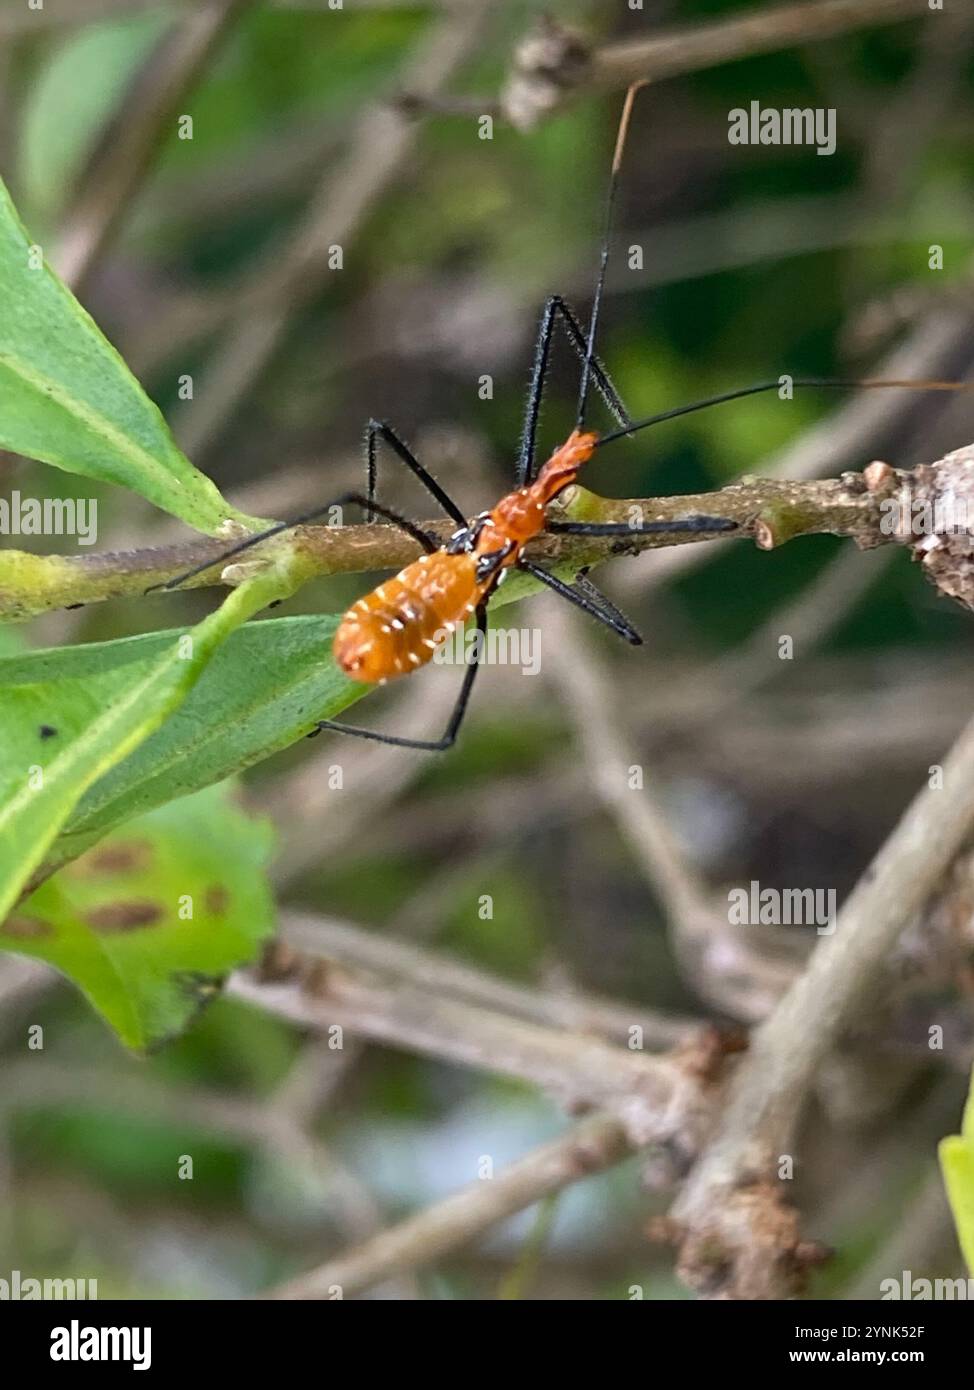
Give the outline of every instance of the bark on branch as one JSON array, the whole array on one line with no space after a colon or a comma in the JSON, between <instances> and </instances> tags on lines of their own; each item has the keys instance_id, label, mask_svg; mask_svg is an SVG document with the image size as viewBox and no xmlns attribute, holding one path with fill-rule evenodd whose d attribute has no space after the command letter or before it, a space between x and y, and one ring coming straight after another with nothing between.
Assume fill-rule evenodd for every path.
<instances>
[{"instance_id":1,"label":"bark on branch","mask_svg":"<svg viewBox=\"0 0 974 1390\"><path fill-rule=\"evenodd\" d=\"M943 778L921 790L841 908L833 934L821 937L807 967L752 1037L749 1050L731 1082L718 1129L680 1195L668 1233L679 1249L679 1269L687 1283L712 1297L748 1299L792 1297L800 1288L803 1269L815 1253L798 1239L796 1214L785 1196L789 1185L777 1181L780 1156L790 1153L796 1124L818 1069L842 1035L888 985L884 970L902 934L916 919L974 828L974 722L970 723L943 764Z\"/></svg>"},{"instance_id":2,"label":"bark on branch","mask_svg":"<svg viewBox=\"0 0 974 1390\"><path fill-rule=\"evenodd\" d=\"M658 81L754 55L819 41L872 26L923 17L936 22L925 0L816 0L812 2L761 8L733 18L594 47L583 35L547 18L518 45L510 76L499 101L500 113L520 129L528 129L584 91L623 89L635 81Z\"/></svg>"},{"instance_id":3,"label":"bark on branch","mask_svg":"<svg viewBox=\"0 0 974 1390\"><path fill-rule=\"evenodd\" d=\"M639 499L606 499L575 487L551 510L554 518L633 524L703 514L737 522L736 538L752 538L761 549L771 549L799 536L825 533L852 538L862 549L893 543L911 546L940 591L974 608L974 581L971 576L972 539L964 518L974 519L974 448L974 444L909 472L879 463L826 480L787 480L747 477L711 493ZM227 542L203 538L182 544L97 555L40 557L17 551L0 552L0 620L19 621L53 610L121 597L133 597L223 553ZM407 535L388 525L304 526L292 533L308 577L395 570L417 558L421 547ZM528 558L565 571L596 565L614 556L681 544L713 541L716 535L651 534L601 538L546 533L528 548ZM239 582L266 550L260 545L223 569L217 565L187 582L186 588ZM534 584L518 574L497 596L501 603L523 596ZM422 525L444 540L455 528L452 522L428 521ZM955 523L949 534L942 528L943 504L949 497ZM917 530L906 529L909 518L917 518Z\"/></svg>"},{"instance_id":4,"label":"bark on branch","mask_svg":"<svg viewBox=\"0 0 974 1390\"><path fill-rule=\"evenodd\" d=\"M610 1115L594 1115L568 1130L566 1134L509 1165L490 1181L479 1180L312 1271L270 1290L264 1297L280 1300L348 1299L396 1273L423 1267L482 1236L499 1222L578 1181L620 1163L633 1152L622 1125Z\"/></svg>"}]
</instances>

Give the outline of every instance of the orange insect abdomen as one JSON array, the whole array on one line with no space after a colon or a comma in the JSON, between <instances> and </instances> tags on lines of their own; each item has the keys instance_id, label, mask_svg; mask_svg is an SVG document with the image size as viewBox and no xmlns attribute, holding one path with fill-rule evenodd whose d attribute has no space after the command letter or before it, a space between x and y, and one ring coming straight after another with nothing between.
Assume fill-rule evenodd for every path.
<instances>
[{"instance_id":1,"label":"orange insect abdomen","mask_svg":"<svg viewBox=\"0 0 974 1390\"><path fill-rule=\"evenodd\" d=\"M345 613L334 637L333 650L337 663L348 676L364 683L381 683L416 670L430 660L438 643L473 613L482 589L476 580L476 558L465 552L451 555L442 550L422 557L360 599Z\"/></svg>"}]
</instances>

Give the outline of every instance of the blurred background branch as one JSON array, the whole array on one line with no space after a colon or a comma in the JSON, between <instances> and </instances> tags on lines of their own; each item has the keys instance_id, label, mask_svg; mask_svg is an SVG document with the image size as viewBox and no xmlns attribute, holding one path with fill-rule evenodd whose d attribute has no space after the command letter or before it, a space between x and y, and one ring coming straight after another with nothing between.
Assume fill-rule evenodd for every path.
<instances>
[{"instance_id":1,"label":"blurred background branch","mask_svg":"<svg viewBox=\"0 0 974 1390\"><path fill-rule=\"evenodd\" d=\"M657 82L759 54L829 39L858 29L920 17L927 9L925 0L811 0L807 3L766 7L725 20L591 48L582 34L546 17L516 50L513 68L499 101L499 111L519 129L528 129L556 111L564 102L588 90L620 90L639 80Z\"/></svg>"},{"instance_id":2,"label":"blurred background branch","mask_svg":"<svg viewBox=\"0 0 974 1390\"><path fill-rule=\"evenodd\" d=\"M121 219L129 214L140 185L151 170L158 148L170 133L183 105L191 98L194 85L205 75L217 51L254 0L204 0L178 19L165 34L131 82L80 173L74 193L64 215L52 261L62 278L79 294L83 294L88 277Z\"/></svg>"},{"instance_id":3,"label":"blurred background branch","mask_svg":"<svg viewBox=\"0 0 974 1390\"><path fill-rule=\"evenodd\" d=\"M883 547L869 552L809 533L802 546L656 545L599 576L648 639L629 654L539 597L515 619L539 644L538 672L488 664L463 742L445 762L337 739L299 747L246 774L242 798L279 833L273 877L294 974L241 973L187 1036L141 1062L123 1056L58 976L13 956L0 965L0 1261L32 1273L85 1269L117 1296L319 1296L331 1281L376 1297L493 1297L526 1241L531 1204L562 1194L530 1290L544 1298L678 1297L670 1252L646 1243L644 1225L683 1186L667 1235L691 1288L721 1297L791 1294L814 1268L819 1237L843 1253L813 1274L816 1295L878 1297L878 1280L900 1269L958 1270L933 1164L936 1139L954 1128L974 1047L969 617L895 557L860 469L891 459L895 488L974 436L970 399L861 391L833 410L813 398L739 402L614 446L591 465L601 502L626 493L653 516L721 507L769 542L821 530ZM528 4L368 4L338 14L322 0L196 6L115 0L47 4L0 13L0 159L31 232L57 247L92 311L226 491L255 515L291 515L357 483L359 421L388 416L472 514L508 486L538 305L554 290L588 303L618 88L646 75L621 191L600 346L633 412L662 410L791 368L807 375L968 378L972 373L970 19L918 3L741 5L647 4L645 13L579 0L539 32ZM102 555L75 554L11 645L108 640L196 616L198 593L145 604L140 591L215 552L123 496L99 492ZM359 571L408 561L415 549L381 527L305 533L323 577L289 611L341 611L360 591ZM837 152L728 146L727 110L758 97L764 105L838 108ZM727 894L748 884L829 888L843 905L831 938L799 924L731 924ZM423 735L453 701L457 671L432 671L376 697L376 726ZM556 359L543 425L546 449L572 424L576 380ZM3 488L41 496L74 483L28 461L1 460ZM796 1156L802 1223L775 1163ZM475 119L494 110L520 123L481 141ZM549 536L538 553L574 565L583 552ZM410 516L421 504L389 474L382 488ZM733 1055L734 1025L756 1026L751 1054ZM194 116L194 139L174 138L172 110ZM195 1160L194 1182L174 1182L174 1154ZM947 747L961 776L931 787ZM794 499L817 500L795 533ZM497 1176L467 1186L486 1156Z\"/></svg>"},{"instance_id":4,"label":"blurred background branch","mask_svg":"<svg viewBox=\"0 0 974 1390\"><path fill-rule=\"evenodd\" d=\"M417 145L418 126L378 100L368 105L350 134L342 161L319 186L303 219L283 247L274 248L252 277L252 292L238 304L219 350L214 354L203 393L175 419L176 434L186 451L195 457L203 453L280 347L290 318L327 280L334 247L343 249L382 192L400 174ZM493 4L487 3L477 7L463 6L436 19L402 69L401 82L433 96L469 58L484 35Z\"/></svg>"},{"instance_id":5,"label":"blurred background branch","mask_svg":"<svg viewBox=\"0 0 974 1390\"><path fill-rule=\"evenodd\" d=\"M487 1181L480 1180L323 1266L274 1289L265 1296L278 1299L323 1299L352 1296L366 1291L378 1281L403 1271L422 1267L468 1244L513 1214L623 1160L631 1151L623 1128L613 1117L596 1115L585 1120L557 1140L520 1159Z\"/></svg>"}]
</instances>

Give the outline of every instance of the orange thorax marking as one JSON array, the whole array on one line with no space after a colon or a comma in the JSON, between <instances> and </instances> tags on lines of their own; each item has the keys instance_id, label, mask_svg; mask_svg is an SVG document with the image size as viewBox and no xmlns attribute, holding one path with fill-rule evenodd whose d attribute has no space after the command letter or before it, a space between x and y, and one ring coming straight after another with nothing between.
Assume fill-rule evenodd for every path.
<instances>
[{"instance_id":1,"label":"orange thorax marking","mask_svg":"<svg viewBox=\"0 0 974 1390\"><path fill-rule=\"evenodd\" d=\"M515 563L523 546L543 531L546 522L545 509L555 497L574 482L581 467L591 456L597 442L596 433L572 431L567 441L553 452L541 469L533 483L504 497L489 514L489 519L478 537L477 550L479 554L488 554L514 541L516 549L504 563L505 567Z\"/></svg>"},{"instance_id":2,"label":"orange thorax marking","mask_svg":"<svg viewBox=\"0 0 974 1390\"><path fill-rule=\"evenodd\" d=\"M468 619L494 584L499 570L515 565L525 544L544 529L546 504L575 481L579 468L590 458L598 438L594 433L574 431L567 441L552 453L533 483L502 498L488 515L477 536L472 551L449 552L444 548L420 558L362 598L345 613L335 635L333 649L337 663L348 676L365 683L383 683L427 664L442 639ZM486 577L477 578L478 559L511 547L508 553Z\"/></svg>"}]
</instances>

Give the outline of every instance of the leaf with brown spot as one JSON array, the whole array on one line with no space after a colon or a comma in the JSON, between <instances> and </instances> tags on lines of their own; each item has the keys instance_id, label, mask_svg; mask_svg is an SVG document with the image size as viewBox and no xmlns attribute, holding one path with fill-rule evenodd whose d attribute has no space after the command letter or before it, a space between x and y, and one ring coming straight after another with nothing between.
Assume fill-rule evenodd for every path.
<instances>
[{"instance_id":1,"label":"leaf with brown spot","mask_svg":"<svg viewBox=\"0 0 974 1390\"><path fill-rule=\"evenodd\" d=\"M76 982L127 1045L145 1052L180 1034L217 994L223 979L235 968L253 959L274 930L273 904L264 869L273 842L268 825L247 816L229 799L226 788L213 788L147 814L38 888L17 917L0 929L0 946L48 961Z\"/></svg>"},{"instance_id":2,"label":"leaf with brown spot","mask_svg":"<svg viewBox=\"0 0 974 1390\"><path fill-rule=\"evenodd\" d=\"M226 912L230 897L229 892L224 885L218 884L210 887L207 892L206 899L207 910L214 915L220 916Z\"/></svg>"},{"instance_id":3,"label":"leaf with brown spot","mask_svg":"<svg viewBox=\"0 0 974 1390\"><path fill-rule=\"evenodd\" d=\"M73 676L66 674L61 653L33 652L16 659L0 657L0 686L3 690L3 716L0 720L0 921L17 905L81 798L179 709L216 651L233 631L273 599L294 590L298 575L285 565L274 565L232 591L219 607L188 632L163 634L150 655L140 642L108 644L119 664L106 664L105 643L73 649L81 659L72 662ZM38 715L56 721L59 737L37 741Z\"/></svg>"},{"instance_id":4,"label":"leaf with brown spot","mask_svg":"<svg viewBox=\"0 0 974 1390\"><path fill-rule=\"evenodd\" d=\"M83 856L67 868L66 872L81 875L122 875L128 873L135 874L145 872L150 867L152 858L152 846L148 842L124 839L117 842L110 842Z\"/></svg>"},{"instance_id":5,"label":"leaf with brown spot","mask_svg":"<svg viewBox=\"0 0 974 1390\"><path fill-rule=\"evenodd\" d=\"M135 930L156 924L164 917L164 910L159 904L149 901L122 901L106 904L85 914L84 919L93 930L100 932L119 932Z\"/></svg>"},{"instance_id":6,"label":"leaf with brown spot","mask_svg":"<svg viewBox=\"0 0 974 1390\"><path fill-rule=\"evenodd\" d=\"M30 918L19 916L8 920L4 927L4 933L20 940L34 939L52 935L54 930L49 924Z\"/></svg>"}]
</instances>

